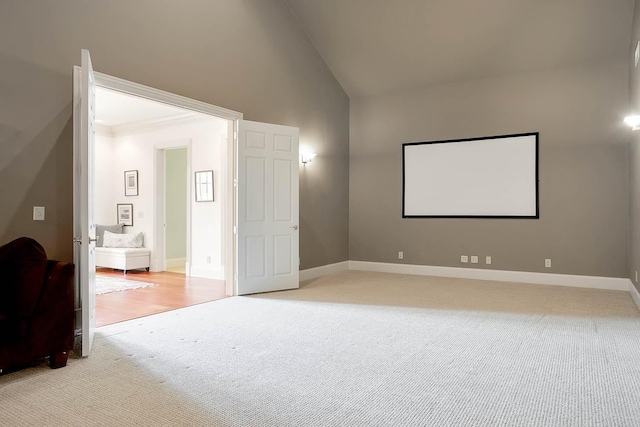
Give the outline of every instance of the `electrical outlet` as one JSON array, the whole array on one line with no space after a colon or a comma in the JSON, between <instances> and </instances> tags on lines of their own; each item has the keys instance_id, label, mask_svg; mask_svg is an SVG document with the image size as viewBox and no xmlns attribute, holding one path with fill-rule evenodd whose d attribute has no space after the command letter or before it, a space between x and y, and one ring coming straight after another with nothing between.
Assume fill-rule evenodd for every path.
<instances>
[{"instance_id":1,"label":"electrical outlet","mask_svg":"<svg viewBox=\"0 0 640 427\"><path fill-rule=\"evenodd\" d=\"M489 265L492 264L492 260L491 256L486 256L485 260L485 264Z\"/></svg>"},{"instance_id":2,"label":"electrical outlet","mask_svg":"<svg viewBox=\"0 0 640 427\"><path fill-rule=\"evenodd\" d=\"M471 256L471 263L478 263L478 256Z\"/></svg>"},{"instance_id":3,"label":"electrical outlet","mask_svg":"<svg viewBox=\"0 0 640 427\"><path fill-rule=\"evenodd\" d=\"M36 221L44 221L45 219L45 207L42 207L34 206L33 211L33 220Z\"/></svg>"},{"instance_id":4,"label":"electrical outlet","mask_svg":"<svg viewBox=\"0 0 640 427\"><path fill-rule=\"evenodd\" d=\"M206 259L208 264L211 264L211 256L207 256Z\"/></svg>"},{"instance_id":5,"label":"electrical outlet","mask_svg":"<svg viewBox=\"0 0 640 427\"><path fill-rule=\"evenodd\" d=\"M142 211L138 211L138 218L140 219L144 218L144 212Z\"/></svg>"},{"instance_id":6,"label":"electrical outlet","mask_svg":"<svg viewBox=\"0 0 640 427\"><path fill-rule=\"evenodd\" d=\"M400 251L398 253L398 259L403 259L403 253L404 252Z\"/></svg>"},{"instance_id":7,"label":"electrical outlet","mask_svg":"<svg viewBox=\"0 0 640 427\"><path fill-rule=\"evenodd\" d=\"M545 259L545 267L547 268L551 268L551 259Z\"/></svg>"},{"instance_id":8,"label":"electrical outlet","mask_svg":"<svg viewBox=\"0 0 640 427\"><path fill-rule=\"evenodd\" d=\"M460 261L463 263L467 263L468 261L468 256L462 255Z\"/></svg>"}]
</instances>

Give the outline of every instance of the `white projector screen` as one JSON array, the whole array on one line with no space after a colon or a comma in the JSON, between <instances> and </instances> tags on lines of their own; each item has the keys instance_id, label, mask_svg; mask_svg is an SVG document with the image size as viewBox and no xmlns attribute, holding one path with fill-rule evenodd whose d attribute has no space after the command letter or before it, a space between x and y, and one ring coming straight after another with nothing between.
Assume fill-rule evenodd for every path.
<instances>
[{"instance_id":1,"label":"white projector screen","mask_svg":"<svg viewBox=\"0 0 640 427\"><path fill-rule=\"evenodd\" d=\"M538 133L523 134L443 141L438 141L403 144L403 217L510 218L539 218L538 193Z\"/></svg>"}]
</instances>

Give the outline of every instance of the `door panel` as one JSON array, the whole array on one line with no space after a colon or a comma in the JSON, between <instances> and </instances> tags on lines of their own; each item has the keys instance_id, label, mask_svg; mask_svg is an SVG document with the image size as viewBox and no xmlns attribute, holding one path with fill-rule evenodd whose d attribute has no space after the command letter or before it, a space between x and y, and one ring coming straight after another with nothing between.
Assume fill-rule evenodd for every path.
<instances>
[{"instance_id":1,"label":"door panel","mask_svg":"<svg viewBox=\"0 0 640 427\"><path fill-rule=\"evenodd\" d=\"M288 289L299 288L299 238L298 231L299 209L298 158L298 128L240 120L238 124L238 197L237 221L238 227L238 278L237 287L239 295Z\"/></svg>"},{"instance_id":2,"label":"door panel","mask_svg":"<svg viewBox=\"0 0 640 427\"><path fill-rule=\"evenodd\" d=\"M281 222L292 222L292 187L291 189L292 181L291 173L292 165L290 160L278 159L274 159L274 221Z\"/></svg>"},{"instance_id":3,"label":"door panel","mask_svg":"<svg viewBox=\"0 0 640 427\"><path fill-rule=\"evenodd\" d=\"M73 114L74 128L74 260L76 267L76 288L80 290L80 306L82 313L82 355L86 357L90 354L95 330L95 252L96 231L94 217L94 195L95 131L94 127L95 117L95 81L89 51L82 50L81 68L74 68L74 109Z\"/></svg>"},{"instance_id":4,"label":"door panel","mask_svg":"<svg viewBox=\"0 0 640 427\"><path fill-rule=\"evenodd\" d=\"M274 246L273 250L274 256L274 276L288 275L292 273L292 261L291 263L293 244L291 235L276 235L274 238Z\"/></svg>"},{"instance_id":5,"label":"door panel","mask_svg":"<svg viewBox=\"0 0 640 427\"><path fill-rule=\"evenodd\" d=\"M266 162L264 158L247 157L245 162L246 166L246 183L244 195L247 209L246 208L245 222L264 222L266 219L265 205L266 207L266 184L267 180L266 173Z\"/></svg>"}]
</instances>

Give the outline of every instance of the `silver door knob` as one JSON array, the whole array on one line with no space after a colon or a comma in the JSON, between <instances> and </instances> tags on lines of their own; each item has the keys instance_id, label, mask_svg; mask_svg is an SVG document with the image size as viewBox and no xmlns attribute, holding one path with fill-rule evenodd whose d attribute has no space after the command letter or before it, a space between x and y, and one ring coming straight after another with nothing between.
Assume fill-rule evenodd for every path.
<instances>
[{"instance_id":1,"label":"silver door knob","mask_svg":"<svg viewBox=\"0 0 640 427\"><path fill-rule=\"evenodd\" d=\"M82 238L80 238L74 237L73 240L74 243L77 243L82 244ZM95 237L97 238L89 238L89 243L93 242L97 242L99 238L99 236Z\"/></svg>"},{"instance_id":2,"label":"silver door knob","mask_svg":"<svg viewBox=\"0 0 640 427\"><path fill-rule=\"evenodd\" d=\"M298 230L299 227L297 225L293 225L291 228L294 230Z\"/></svg>"}]
</instances>

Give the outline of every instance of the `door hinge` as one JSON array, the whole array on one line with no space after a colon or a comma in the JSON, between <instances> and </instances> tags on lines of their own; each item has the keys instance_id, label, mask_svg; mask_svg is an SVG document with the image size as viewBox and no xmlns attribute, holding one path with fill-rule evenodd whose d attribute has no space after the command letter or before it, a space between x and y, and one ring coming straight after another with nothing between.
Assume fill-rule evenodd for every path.
<instances>
[{"instance_id":1,"label":"door hinge","mask_svg":"<svg viewBox=\"0 0 640 427\"><path fill-rule=\"evenodd\" d=\"M233 233L236 234L237 234L237 226L233 226Z\"/></svg>"}]
</instances>

